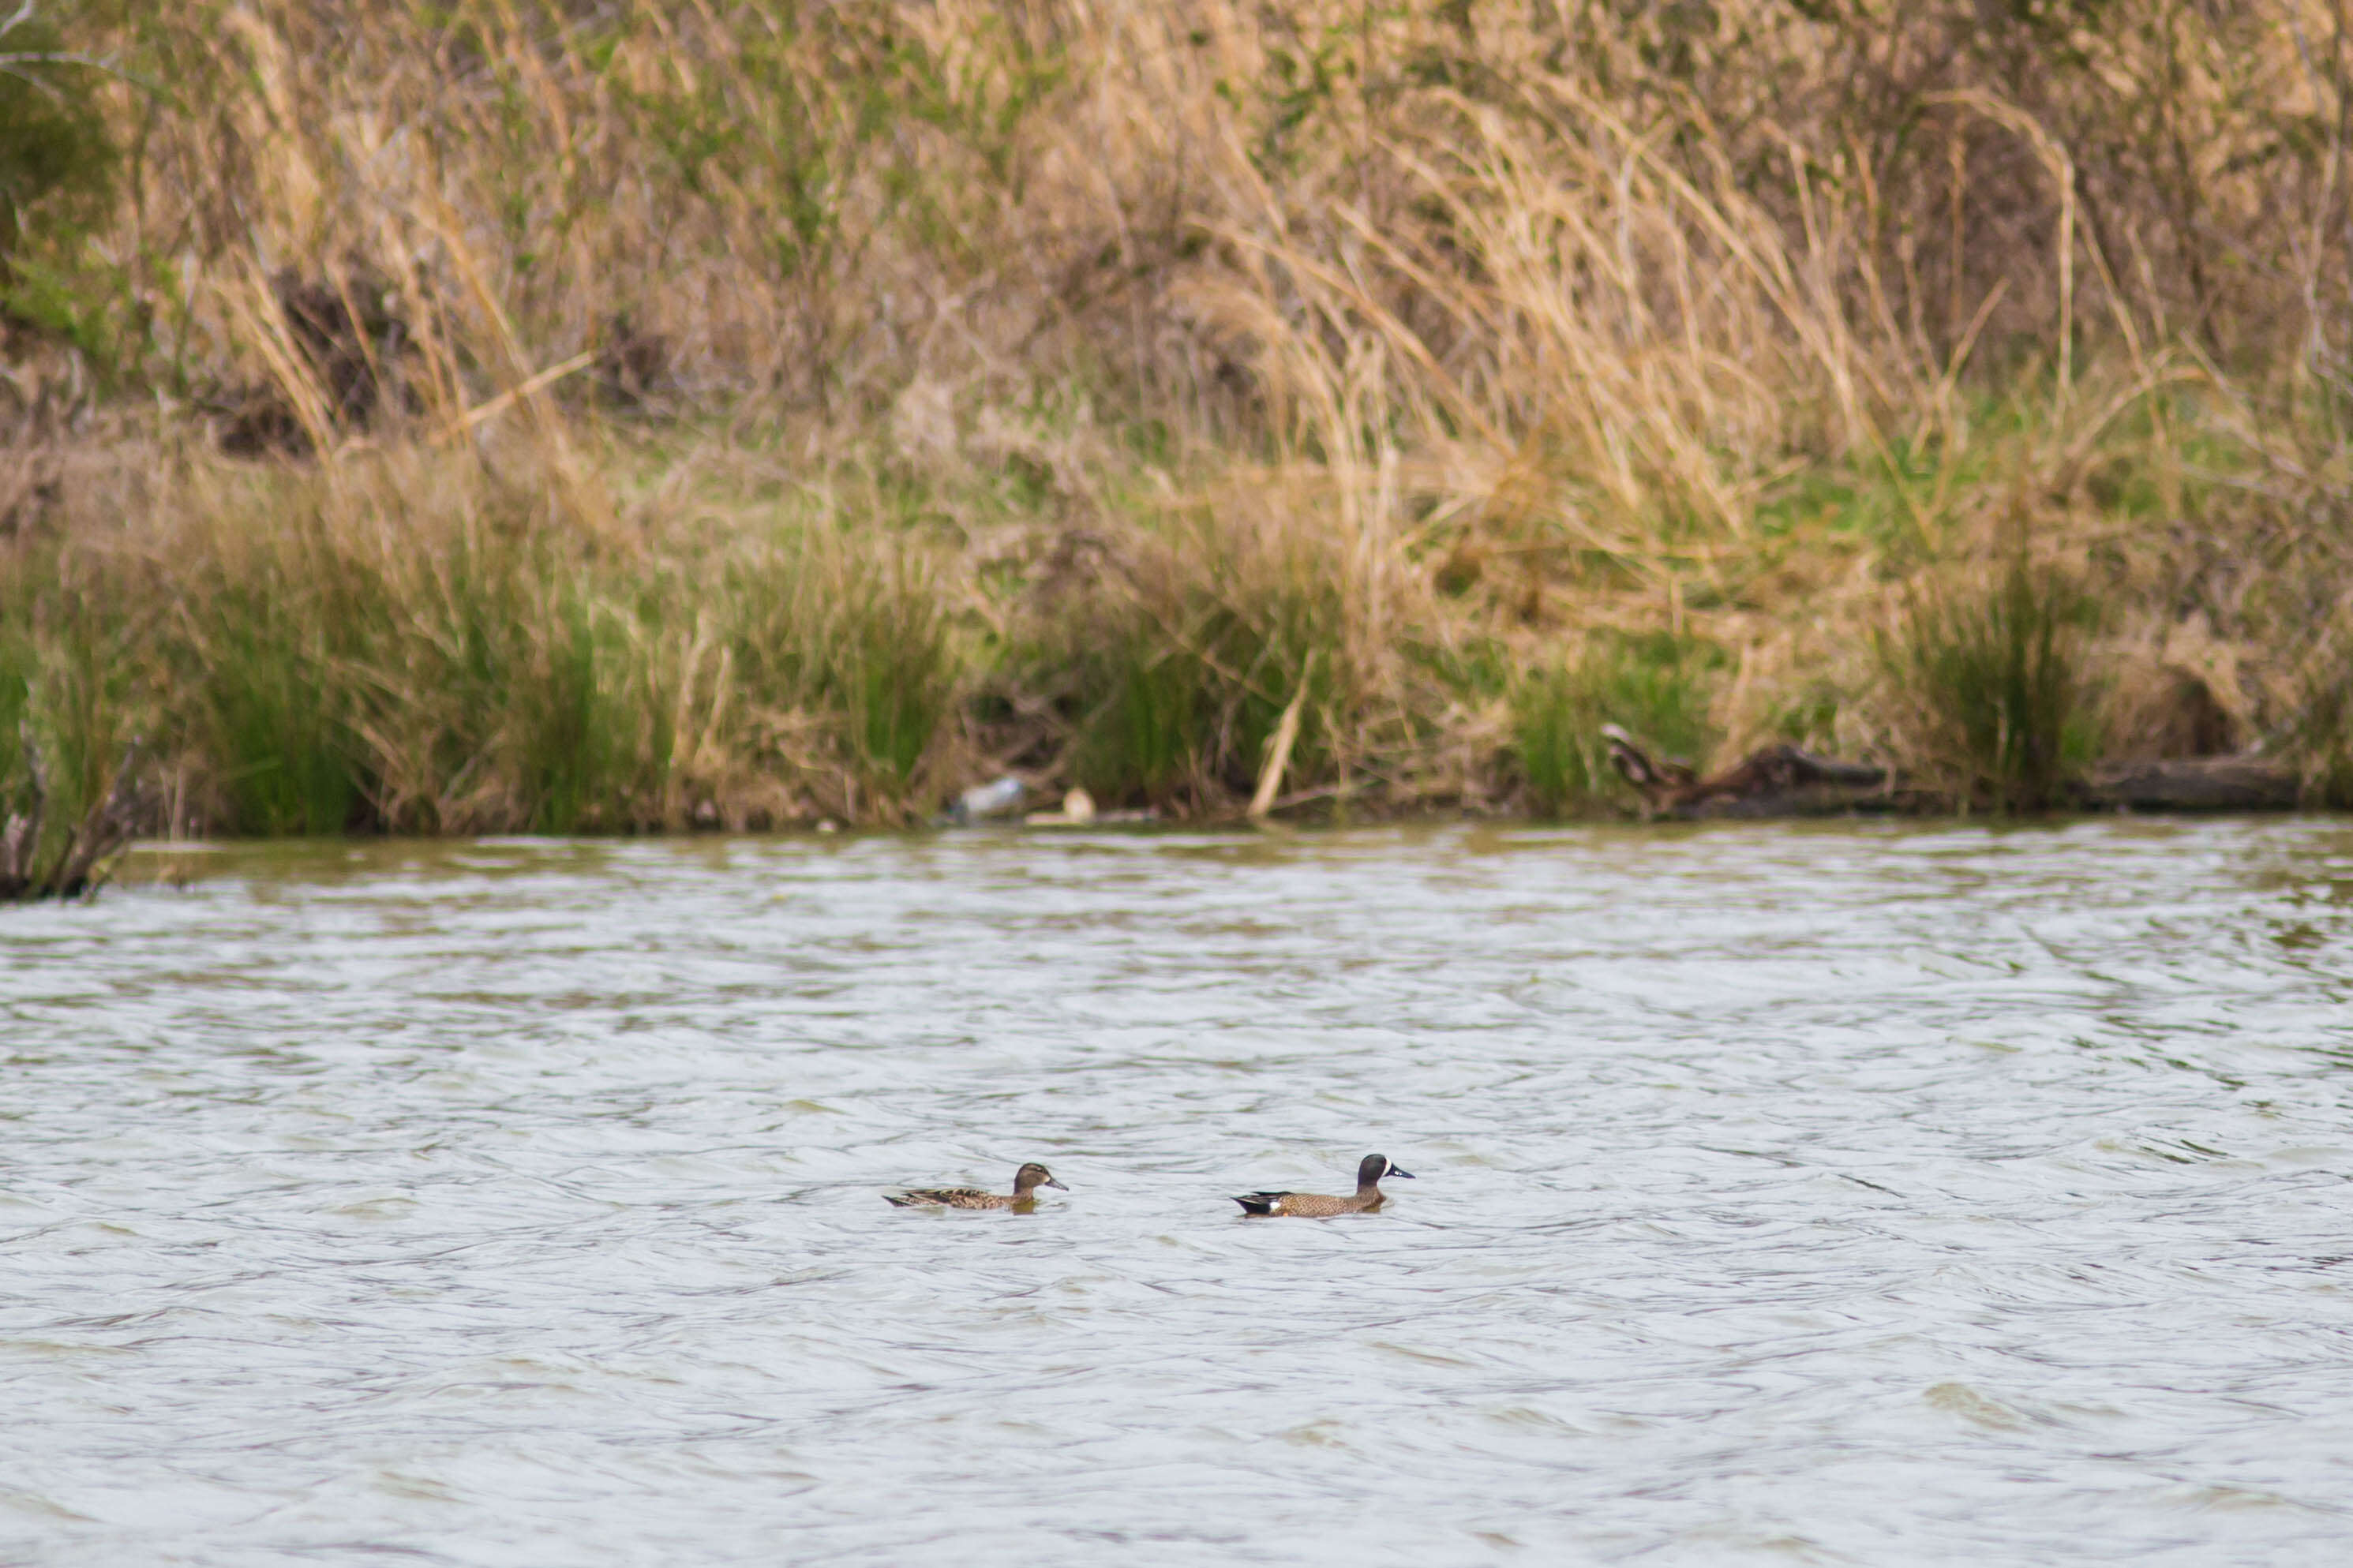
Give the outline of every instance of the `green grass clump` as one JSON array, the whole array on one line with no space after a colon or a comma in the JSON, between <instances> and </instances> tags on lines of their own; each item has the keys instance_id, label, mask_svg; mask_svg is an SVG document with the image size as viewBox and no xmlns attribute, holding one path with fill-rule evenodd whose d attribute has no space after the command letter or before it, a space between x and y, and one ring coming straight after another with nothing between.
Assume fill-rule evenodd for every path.
<instances>
[{"instance_id":1,"label":"green grass clump","mask_svg":"<svg viewBox=\"0 0 2353 1568\"><path fill-rule=\"evenodd\" d=\"M2044 810L2058 803L2069 773L2089 758L2093 738L2082 640L2096 608L2082 590L2056 573L2037 567L2020 554L1994 582L1914 592L1906 605L1900 631L1883 646L1883 662L1917 716L1923 758L1942 768L1961 803L2010 813Z\"/></svg>"},{"instance_id":2,"label":"green grass clump","mask_svg":"<svg viewBox=\"0 0 2353 1568\"><path fill-rule=\"evenodd\" d=\"M902 824L927 816L960 780L941 773L961 733L967 674L959 593L934 550L908 531L788 518L731 535L628 531L542 474L518 480L467 461L356 463L339 469L225 468L184 493L169 523L136 520L62 543L0 549L0 816L32 795L15 734L21 720L37 738L49 780L47 820L59 824L105 796L124 745L137 733L174 790L175 824L200 831L273 835L335 833L627 832L723 822L750 826L818 815Z\"/></svg>"},{"instance_id":3,"label":"green grass clump","mask_svg":"<svg viewBox=\"0 0 2353 1568\"><path fill-rule=\"evenodd\" d=\"M618 613L587 583L558 576L537 605L537 635L524 647L511 650L501 666L512 705L510 724L499 739L511 752L529 830L562 834L604 826L614 803L632 802L647 791L635 743L641 731L630 699L638 695Z\"/></svg>"},{"instance_id":4,"label":"green grass clump","mask_svg":"<svg viewBox=\"0 0 2353 1568\"><path fill-rule=\"evenodd\" d=\"M911 808L924 763L950 718L960 681L945 605L919 557L903 550L882 557L839 556L811 586L828 611L816 618L817 635L809 648L814 700L835 707L843 715L849 750L868 784Z\"/></svg>"},{"instance_id":5,"label":"green grass clump","mask_svg":"<svg viewBox=\"0 0 2353 1568\"><path fill-rule=\"evenodd\" d=\"M749 701L778 734L821 738L827 753L865 794L868 809L905 818L924 813L936 750L953 725L966 676L954 627L954 596L920 545L902 537L851 536L828 522L778 535L731 566L723 584L733 667Z\"/></svg>"},{"instance_id":6,"label":"green grass clump","mask_svg":"<svg viewBox=\"0 0 2353 1568\"><path fill-rule=\"evenodd\" d=\"M194 728L216 765L228 827L269 836L332 834L364 821L373 790L347 710L348 689L322 625L282 591L222 584L219 593L192 601L187 631L203 672L191 685Z\"/></svg>"},{"instance_id":7,"label":"green grass clump","mask_svg":"<svg viewBox=\"0 0 2353 1568\"><path fill-rule=\"evenodd\" d=\"M52 560L57 579L16 629L14 663L18 672L20 732L13 730L0 743L20 755L10 760L16 777L26 779L30 762L22 755L27 740L42 757L47 787L47 821L55 833L105 798L125 751L143 728L144 704L133 680L142 628L132 604L111 590L107 579L92 563L66 557Z\"/></svg>"},{"instance_id":8,"label":"green grass clump","mask_svg":"<svg viewBox=\"0 0 2353 1568\"><path fill-rule=\"evenodd\" d=\"M1609 764L1601 726L1617 723L1661 758L1698 763L1717 739L1707 719L1709 677L1722 660L1718 649L1666 633L1640 637L1596 635L1575 658L1529 670L1514 685L1510 696L1512 731L1529 804L1539 816L1561 816L1596 809L1621 788Z\"/></svg>"},{"instance_id":9,"label":"green grass clump","mask_svg":"<svg viewBox=\"0 0 2353 1568\"><path fill-rule=\"evenodd\" d=\"M85 893L104 879L112 858L146 812L116 788L143 780L143 760L137 756L140 727L149 716L132 677L142 619L122 595L106 591L102 574L68 551L40 551L37 594L23 594L24 584L0 582L0 900Z\"/></svg>"},{"instance_id":10,"label":"green grass clump","mask_svg":"<svg viewBox=\"0 0 2353 1568\"><path fill-rule=\"evenodd\" d=\"M1213 712L1200 662L1180 647L1142 627L1129 627L1101 649L1081 654L1077 677L1082 710L1072 749L1071 766L1074 780L1103 802L1122 804L1166 797L1198 775L1208 741Z\"/></svg>"},{"instance_id":11,"label":"green grass clump","mask_svg":"<svg viewBox=\"0 0 2353 1568\"><path fill-rule=\"evenodd\" d=\"M1602 721L1591 681L1575 665L1561 664L1532 670L1514 687L1511 698L1512 731L1531 806L1538 816L1563 816L1597 799L1606 788L1606 753L1598 731Z\"/></svg>"},{"instance_id":12,"label":"green grass clump","mask_svg":"<svg viewBox=\"0 0 2353 1568\"><path fill-rule=\"evenodd\" d=\"M1343 744L1331 715L1361 710L1341 585L1325 562L1307 553L1281 531L1212 521L1169 542L1145 563L1127 565L1119 590L1082 594L1045 612L1032 677L1065 689L1071 777L1104 803L1159 805L1212 816L1234 809L1251 796L1285 711L1297 700L1301 715L1284 772L1287 791L1303 780L1332 780L1341 771Z\"/></svg>"},{"instance_id":13,"label":"green grass clump","mask_svg":"<svg viewBox=\"0 0 2353 1568\"><path fill-rule=\"evenodd\" d=\"M302 650L331 695L320 709L289 714L303 726L285 763L289 780L309 780L306 810L330 811L344 784L372 795L372 817L392 830L435 832L522 830L560 833L627 827L647 809L639 712L648 692L635 675L624 610L600 584L572 531L528 510L519 495L496 489L452 500L449 512L408 529L345 497L319 518L306 554L288 571L288 602L301 604L299 569L314 574Z\"/></svg>"}]
</instances>

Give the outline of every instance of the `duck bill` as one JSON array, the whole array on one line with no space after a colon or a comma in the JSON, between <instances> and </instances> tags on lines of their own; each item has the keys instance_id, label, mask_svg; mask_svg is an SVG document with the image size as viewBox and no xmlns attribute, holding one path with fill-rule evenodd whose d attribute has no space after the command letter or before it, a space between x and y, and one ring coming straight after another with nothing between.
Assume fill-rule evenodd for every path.
<instances>
[{"instance_id":1,"label":"duck bill","mask_svg":"<svg viewBox=\"0 0 2353 1568\"><path fill-rule=\"evenodd\" d=\"M1064 1184L1050 1176L1040 1185L1066 1192L1070 1190Z\"/></svg>"},{"instance_id":2,"label":"duck bill","mask_svg":"<svg viewBox=\"0 0 2353 1568\"><path fill-rule=\"evenodd\" d=\"M1412 1173L1405 1171L1391 1164L1385 1173L1385 1177L1394 1177L1407 1179L1417 1179Z\"/></svg>"}]
</instances>

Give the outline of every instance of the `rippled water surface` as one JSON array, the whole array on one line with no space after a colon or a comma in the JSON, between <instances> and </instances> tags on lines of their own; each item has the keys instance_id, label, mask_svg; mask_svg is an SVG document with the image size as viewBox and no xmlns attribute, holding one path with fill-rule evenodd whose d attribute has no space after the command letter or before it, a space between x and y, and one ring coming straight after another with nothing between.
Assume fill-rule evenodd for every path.
<instances>
[{"instance_id":1,"label":"rippled water surface","mask_svg":"<svg viewBox=\"0 0 2353 1568\"><path fill-rule=\"evenodd\" d=\"M2353 1560L2353 829L2311 819L2264 824L1371 832L1283 839L1105 836L258 847L197 857L195 881L0 915L0 1562L40 1564L344 1563L383 1554L427 1564L1415 1563L2339 1564ZM1337 1191L1374 1149L1418 1173L1377 1216L1246 1222L1225 1194L1267 1184ZM906 1181L1002 1184L1035 1157L1069 1184L1032 1215L894 1211L879 1190Z\"/></svg>"}]
</instances>

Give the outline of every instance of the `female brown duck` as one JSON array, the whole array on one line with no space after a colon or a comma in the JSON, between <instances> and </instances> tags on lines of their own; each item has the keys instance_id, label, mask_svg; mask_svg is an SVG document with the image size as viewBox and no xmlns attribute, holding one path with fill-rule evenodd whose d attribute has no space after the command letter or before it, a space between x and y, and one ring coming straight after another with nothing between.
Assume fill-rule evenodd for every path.
<instances>
[{"instance_id":1,"label":"female brown duck","mask_svg":"<svg viewBox=\"0 0 2353 1568\"><path fill-rule=\"evenodd\" d=\"M885 1194L886 1201L897 1206L938 1206L968 1209L1011 1209L1028 1213L1035 1208L1037 1188L1043 1186L1063 1191L1070 1190L1041 1164L1029 1162L1018 1168L1010 1196L975 1188L915 1188L901 1194Z\"/></svg>"},{"instance_id":2,"label":"female brown duck","mask_svg":"<svg viewBox=\"0 0 2353 1568\"><path fill-rule=\"evenodd\" d=\"M1237 1196L1235 1200L1249 1215L1317 1217L1378 1211L1385 1201L1377 1184L1384 1175L1414 1180L1412 1173L1392 1165L1383 1155L1370 1153L1359 1163L1357 1189L1352 1196L1342 1197L1314 1194L1264 1191Z\"/></svg>"}]
</instances>

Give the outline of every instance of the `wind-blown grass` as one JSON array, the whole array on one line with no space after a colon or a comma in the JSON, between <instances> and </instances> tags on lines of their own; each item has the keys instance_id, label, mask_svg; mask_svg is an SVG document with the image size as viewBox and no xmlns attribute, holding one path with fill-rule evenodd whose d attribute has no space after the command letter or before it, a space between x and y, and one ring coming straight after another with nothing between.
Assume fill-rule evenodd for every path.
<instances>
[{"instance_id":1,"label":"wind-blown grass","mask_svg":"<svg viewBox=\"0 0 2353 1568\"><path fill-rule=\"evenodd\" d=\"M2048 802L2096 727L2082 695L2140 668L2136 747L2266 743L2328 779L2342 644L2323 637L2353 581L2353 279L2347 271L2348 35L2318 0L2263 10L2122 0L2100 10L1963 5L1462 5L993 4L575 6L491 0L334 9L267 0L230 8L94 7L58 21L78 49L119 66L70 85L122 158L41 200L0 291L14 365L0 398L0 656L61 757L108 759L142 733L185 829L609 832L832 818L908 823L994 770L1198 817L1239 812L1296 701L1283 796L1352 810L1613 810L1589 730L1606 720L1703 765L1772 738L1895 764L1977 805ZM2036 647L1999 562L2021 536L2105 607L2106 631ZM1914 582L1918 615L1883 658L1881 634ZM2166 714L2178 688L2229 722Z\"/></svg>"}]
</instances>

